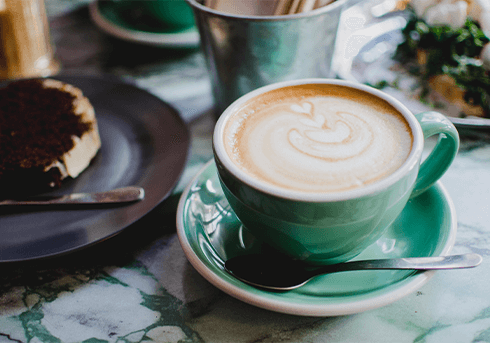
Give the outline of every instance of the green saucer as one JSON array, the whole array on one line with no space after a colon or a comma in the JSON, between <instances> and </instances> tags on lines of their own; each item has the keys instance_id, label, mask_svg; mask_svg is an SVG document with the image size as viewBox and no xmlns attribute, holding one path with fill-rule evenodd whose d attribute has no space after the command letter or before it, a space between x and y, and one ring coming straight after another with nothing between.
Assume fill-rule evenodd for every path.
<instances>
[{"instance_id":1,"label":"green saucer","mask_svg":"<svg viewBox=\"0 0 490 343\"><path fill-rule=\"evenodd\" d=\"M176 48L195 48L199 46L200 42L199 32L195 26L183 29L177 29L169 27L153 18L147 15L140 9L139 0L117 1L102 1L98 0L90 3L89 8L91 18L98 27L107 33L116 37L126 40L139 43L157 46Z\"/></svg>"},{"instance_id":2,"label":"green saucer","mask_svg":"<svg viewBox=\"0 0 490 343\"><path fill-rule=\"evenodd\" d=\"M251 235L241 224L231 209L221 190L214 161L210 161L198 174L183 193L179 203L177 218L177 232L185 254L197 271L210 282L220 289L238 299L256 306L274 311L298 315L315 316L332 316L356 313L380 307L391 303L411 293L426 283L435 272L389 271L353 271L321 276L314 279L301 288L286 292L272 292L255 288L236 279L225 271L223 266L226 259L241 254L262 252L271 249ZM457 229L455 209L449 196L442 184L438 182L435 186L409 202L398 219L392 224L380 239L355 258L355 260L400 257L432 256L447 255L453 247Z\"/></svg>"}]
</instances>

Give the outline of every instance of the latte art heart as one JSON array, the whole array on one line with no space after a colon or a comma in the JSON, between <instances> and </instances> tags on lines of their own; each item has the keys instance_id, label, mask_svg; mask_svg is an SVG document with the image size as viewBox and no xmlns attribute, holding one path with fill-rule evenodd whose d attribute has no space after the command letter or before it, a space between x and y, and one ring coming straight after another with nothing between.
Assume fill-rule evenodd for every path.
<instances>
[{"instance_id":1,"label":"latte art heart","mask_svg":"<svg viewBox=\"0 0 490 343\"><path fill-rule=\"evenodd\" d=\"M315 127L316 125L310 125L306 120L299 120L299 124L288 133L289 143L299 151L308 156L331 160L347 159L361 154L372 142L373 138L372 131L366 122L354 114L343 112L332 114L333 113L317 114L316 117L320 117L323 124L319 127Z\"/></svg>"},{"instance_id":2,"label":"latte art heart","mask_svg":"<svg viewBox=\"0 0 490 343\"><path fill-rule=\"evenodd\" d=\"M410 129L402 115L389 105L373 99L369 94L358 91L345 90L341 87L331 94L301 93L301 88L296 89L295 95L273 97L269 99L267 94L235 114L225 129L225 147L232 161L245 172L262 181L283 188L309 192L337 192L357 188L377 181L389 175L399 168L407 158L412 146L412 137Z\"/></svg>"}]
</instances>

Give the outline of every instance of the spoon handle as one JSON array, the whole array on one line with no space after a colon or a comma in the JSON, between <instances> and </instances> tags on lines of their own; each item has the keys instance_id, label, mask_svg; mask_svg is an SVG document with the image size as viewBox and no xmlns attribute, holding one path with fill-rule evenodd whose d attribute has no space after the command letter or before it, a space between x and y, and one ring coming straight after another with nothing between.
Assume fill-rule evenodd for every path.
<instances>
[{"instance_id":1,"label":"spoon handle","mask_svg":"<svg viewBox=\"0 0 490 343\"><path fill-rule=\"evenodd\" d=\"M119 188L104 192L94 193L75 193L67 195L57 196L42 197L23 200L8 200L0 201L0 206L5 205L15 206L24 205L46 205L65 204L63 205L72 204L79 204L118 203L135 201L144 199L144 191L142 187L129 186L127 187Z\"/></svg>"},{"instance_id":2,"label":"spoon handle","mask_svg":"<svg viewBox=\"0 0 490 343\"><path fill-rule=\"evenodd\" d=\"M482 262L482 258L479 254L471 253L470 254L430 257L424 257L404 258L373 260L355 261L321 267L312 272L316 275L334 272L367 269L374 269L378 270L389 269L427 270L444 269L455 269L476 267Z\"/></svg>"}]
</instances>

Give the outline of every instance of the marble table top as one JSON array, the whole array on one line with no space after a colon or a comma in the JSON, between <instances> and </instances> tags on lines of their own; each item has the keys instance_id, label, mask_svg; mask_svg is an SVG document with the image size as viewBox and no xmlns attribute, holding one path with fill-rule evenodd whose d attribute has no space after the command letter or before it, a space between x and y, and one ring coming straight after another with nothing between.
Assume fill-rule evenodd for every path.
<instances>
[{"instance_id":1,"label":"marble table top","mask_svg":"<svg viewBox=\"0 0 490 343\"><path fill-rule=\"evenodd\" d=\"M201 167L212 158L211 135L214 123L212 95L204 59L198 49L176 50L151 47L122 41L102 33L90 20L86 2L54 1L47 0L53 43L65 74L110 74L133 82L174 106L188 125L191 134L190 155L183 175L173 194L142 219L114 237L89 248L61 257L40 261L0 266L0 342L288 342L490 342L490 213L490 133L485 131L461 130L462 146L453 164L442 180L455 205L458 221L458 230L453 253L477 252L485 258L479 268L457 271L440 271L420 289L387 306L353 315L334 317L306 317L277 313L246 304L224 293L204 279L189 263L179 243L176 233L176 208L181 192ZM136 55L127 51L138 51Z\"/></svg>"}]
</instances>

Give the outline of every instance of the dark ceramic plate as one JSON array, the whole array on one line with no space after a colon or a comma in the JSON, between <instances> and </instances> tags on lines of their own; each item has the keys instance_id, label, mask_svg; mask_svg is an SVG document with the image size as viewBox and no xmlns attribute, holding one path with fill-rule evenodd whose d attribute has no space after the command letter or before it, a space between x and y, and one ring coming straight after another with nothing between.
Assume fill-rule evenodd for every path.
<instances>
[{"instance_id":1,"label":"dark ceramic plate","mask_svg":"<svg viewBox=\"0 0 490 343\"><path fill-rule=\"evenodd\" d=\"M186 163L189 146L189 133L184 123L174 109L156 97L136 87L108 77L75 77L65 76L55 78L80 88L89 99L95 108L102 144L101 149L89 167L76 179L65 182L60 189L50 194L64 194L74 192L96 192L131 185L142 186L145 190L145 197L142 201L130 204L111 206L84 208L76 208L0 207L0 262L13 262L48 257L83 248L115 235L145 215L169 195L178 181Z\"/></svg>"}]
</instances>

